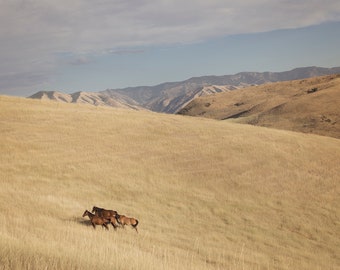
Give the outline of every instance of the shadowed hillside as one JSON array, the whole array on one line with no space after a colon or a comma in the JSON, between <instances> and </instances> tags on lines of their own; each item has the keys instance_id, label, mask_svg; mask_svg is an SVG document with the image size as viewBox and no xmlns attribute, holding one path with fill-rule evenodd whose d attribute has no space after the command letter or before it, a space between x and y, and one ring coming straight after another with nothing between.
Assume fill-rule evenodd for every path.
<instances>
[{"instance_id":1,"label":"shadowed hillside","mask_svg":"<svg viewBox=\"0 0 340 270\"><path fill-rule=\"evenodd\" d=\"M2 269L172 269L337 269L340 263L339 212L340 197L339 178L340 140L332 138L205 119L139 111L0 96L0 214L0 264ZM93 229L87 218L80 217L85 209L91 210L93 205L114 210L139 219L138 234L131 228L112 230Z\"/></svg>"},{"instance_id":2,"label":"shadowed hillside","mask_svg":"<svg viewBox=\"0 0 340 270\"><path fill-rule=\"evenodd\" d=\"M179 112L179 114L194 116L199 116L223 120L232 120L235 122L296 131L307 133L312 133L340 138L340 75L329 75L331 76L317 77L309 79L275 83L271 83L204 97L197 98L190 103Z\"/></svg>"}]
</instances>

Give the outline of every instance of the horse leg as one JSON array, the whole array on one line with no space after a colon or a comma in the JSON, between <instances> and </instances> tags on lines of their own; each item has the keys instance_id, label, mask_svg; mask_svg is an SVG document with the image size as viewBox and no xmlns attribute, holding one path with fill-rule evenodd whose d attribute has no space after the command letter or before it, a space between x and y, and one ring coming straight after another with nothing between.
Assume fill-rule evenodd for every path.
<instances>
[{"instance_id":1,"label":"horse leg","mask_svg":"<svg viewBox=\"0 0 340 270\"><path fill-rule=\"evenodd\" d=\"M111 222L112 227L113 225L114 230L116 230L117 226L113 223L115 222Z\"/></svg>"},{"instance_id":2,"label":"horse leg","mask_svg":"<svg viewBox=\"0 0 340 270\"><path fill-rule=\"evenodd\" d=\"M106 223L103 223L103 226L107 229L105 230L109 230L109 229Z\"/></svg>"},{"instance_id":3,"label":"horse leg","mask_svg":"<svg viewBox=\"0 0 340 270\"><path fill-rule=\"evenodd\" d=\"M121 224L116 220L118 219L114 219L114 224L117 229L118 226L119 228Z\"/></svg>"},{"instance_id":4,"label":"horse leg","mask_svg":"<svg viewBox=\"0 0 340 270\"><path fill-rule=\"evenodd\" d=\"M92 222L91 222L94 229L96 228L94 223Z\"/></svg>"}]
</instances>

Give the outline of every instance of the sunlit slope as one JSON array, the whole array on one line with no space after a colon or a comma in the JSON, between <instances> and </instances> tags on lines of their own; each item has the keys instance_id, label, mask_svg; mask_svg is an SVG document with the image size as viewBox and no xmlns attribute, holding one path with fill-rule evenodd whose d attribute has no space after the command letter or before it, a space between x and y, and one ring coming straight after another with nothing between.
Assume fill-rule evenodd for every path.
<instances>
[{"instance_id":1,"label":"sunlit slope","mask_svg":"<svg viewBox=\"0 0 340 270\"><path fill-rule=\"evenodd\" d=\"M340 139L340 74L306 79L265 84L208 96L196 98L179 112L181 114L204 117L223 120L227 119L235 122L295 131L334 137Z\"/></svg>"},{"instance_id":2,"label":"sunlit slope","mask_svg":"<svg viewBox=\"0 0 340 270\"><path fill-rule=\"evenodd\" d=\"M339 215L340 140L331 138L211 120L153 113L24 99L0 96L0 214L0 264L3 269L335 269L340 265ZM139 234L130 228L105 231L98 227L95 231L81 215L85 209L91 210L93 205L110 208L139 220Z\"/></svg>"}]
</instances>

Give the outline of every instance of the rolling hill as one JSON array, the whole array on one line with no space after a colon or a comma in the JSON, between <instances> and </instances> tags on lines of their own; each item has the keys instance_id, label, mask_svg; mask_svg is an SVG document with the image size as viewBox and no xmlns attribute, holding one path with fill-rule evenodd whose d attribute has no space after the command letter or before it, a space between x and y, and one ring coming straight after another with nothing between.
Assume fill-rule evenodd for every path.
<instances>
[{"instance_id":1,"label":"rolling hill","mask_svg":"<svg viewBox=\"0 0 340 270\"><path fill-rule=\"evenodd\" d=\"M0 96L0 186L0 264L2 269L168 269L338 269L340 262L339 215L340 193L339 186L340 172L338 168L340 155L340 140L334 138L193 117L114 108ZM85 209L91 210L93 205L115 210L139 220L139 234L130 228L113 230L93 229L87 218L81 216Z\"/></svg>"},{"instance_id":2,"label":"rolling hill","mask_svg":"<svg viewBox=\"0 0 340 270\"><path fill-rule=\"evenodd\" d=\"M340 138L340 75L331 75L307 79L266 84L209 96L197 98L178 112L183 115L198 116L222 120L231 120L235 122L274 128L284 129L307 133L312 133Z\"/></svg>"},{"instance_id":3,"label":"rolling hill","mask_svg":"<svg viewBox=\"0 0 340 270\"><path fill-rule=\"evenodd\" d=\"M272 82L293 80L331 74L340 73L340 67L329 68L313 67L305 67L283 72L243 72L232 75L195 77L181 82L170 82L164 83L154 86L148 86L130 87L122 89L108 89L104 91L87 93L85 92L79 92L69 95L62 99L54 98L55 95L60 95L60 93L45 91L38 92L30 97L32 98L51 97L56 100L61 100L65 102L82 103L86 102L92 105L102 105L116 107L128 107L140 109L141 107L148 110L167 113L175 113L188 103L198 96L207 95L206 87L210 87L209 94L223 92L238 89L252 85L257 85Z\"/></svg>"}]
</instances>

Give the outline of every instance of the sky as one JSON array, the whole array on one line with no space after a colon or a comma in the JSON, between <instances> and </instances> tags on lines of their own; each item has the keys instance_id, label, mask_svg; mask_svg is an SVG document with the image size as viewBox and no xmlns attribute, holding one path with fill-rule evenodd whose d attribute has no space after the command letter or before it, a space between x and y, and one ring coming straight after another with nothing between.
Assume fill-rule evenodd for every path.
<instances>
[{"instance_id":1,"label":"sky","mask_svg":"<svg viewBox=\"0 0 340 270\"><path fill-rule=\"evenodd\" d=\"M70 93L80 91L96 91L146 85L151 86L166 82L180 81L199 76L210 75L227 75L245 71L284 71L299 67L312 66L331 67L340 66L340 0L189 0L54 0L0 0L0 95L28 96L43 90Z\"/></svg>"}]
</instances>

